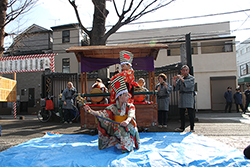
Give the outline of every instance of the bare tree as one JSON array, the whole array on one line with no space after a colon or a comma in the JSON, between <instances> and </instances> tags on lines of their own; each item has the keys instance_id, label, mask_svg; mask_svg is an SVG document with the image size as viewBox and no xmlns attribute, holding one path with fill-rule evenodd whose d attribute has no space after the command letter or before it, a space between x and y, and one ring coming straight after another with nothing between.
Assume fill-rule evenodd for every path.
<instances>
[{"instance_id":1,"label":"bare tree","mask_svg":"<svg viewBox=\"0 0 250 167\"><path fill-rule=\"evenodd\" d=\"M1 58L4 50L3 44L4 46L4 37L8 35L9 34L5 32L5 26L11 22L12 21L13 21L21 15L22 15L26 13L32 9L38 0L1 0L0 3L0 56Z\"/></svg>"},{"instance_id":2,"label":"bare tree","mask_svg":"<svg viewBox=\"0 0 250 167\"><path fill-rule=\"evenodd\" d=\"M92 25L92 30L88 30L82 23L79 14L76 3L74 2L77 0L68 0L69 2L73 7L75 11L80 27L86 32L90 39L90 45L105 45L107 40L110 35L114 33L120 28L125 25L137 20L146 14L150 13L164 7L168 5L175 0L122 0L112 0L115 11L118 18L117 22L108 30L106 31L105 25L107 16L108 16L109 12L106 8L106 0L92 0L92 2L94 6L94 15Z\"/></svg>"}]
</instances>

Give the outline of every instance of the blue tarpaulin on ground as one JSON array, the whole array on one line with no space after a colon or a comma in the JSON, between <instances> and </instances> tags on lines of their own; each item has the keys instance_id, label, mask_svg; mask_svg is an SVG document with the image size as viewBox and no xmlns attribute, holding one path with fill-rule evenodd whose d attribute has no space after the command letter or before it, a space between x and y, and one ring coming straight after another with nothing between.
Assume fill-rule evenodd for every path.
<instances>
[{"instance_id":1,"label":"blue tarpaulin on ground","mask_svg":"<svg viewBox=\"0 0 250 167\"><path fill-rule=\"evenodd\" d=\"M89 166L94 167L104 167L108 166L113 167L118 167L125 166L130 167L139 166L148 167L153 166L157 167L164 166L223 166L250 166L250 160L246 159L241 151L210 138L190 133L140 133L141 143L140 149L132 152L123 154L116 147L112 147L102 150L98 150L98 136L82 135L51 134L47 134L43 137L33 139L8 149L0 153L0 166L13 166L52 167L56 166L71 167Z\"/></svg>"}]
</instances>

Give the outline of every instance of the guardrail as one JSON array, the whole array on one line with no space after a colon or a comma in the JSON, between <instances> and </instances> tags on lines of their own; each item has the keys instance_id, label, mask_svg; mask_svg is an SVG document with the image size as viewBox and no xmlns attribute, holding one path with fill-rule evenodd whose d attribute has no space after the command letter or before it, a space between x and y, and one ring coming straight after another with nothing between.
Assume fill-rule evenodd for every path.
<instances>
[{"instance_id":1,"label":"guardrail","mask_svg":"<svg viewBox=\"0 0 250 167\"><path fill-rule=\"evenodd\" d=\"M81 97L92 97L105 96L109 96L112 94L110 93L99 93L85 94L77 93L76 96L78 96L80 94ZM134 95L155 95L159 92L155 91L150 91L146 92L134 92Z\"/></svg>"}]
</instances>

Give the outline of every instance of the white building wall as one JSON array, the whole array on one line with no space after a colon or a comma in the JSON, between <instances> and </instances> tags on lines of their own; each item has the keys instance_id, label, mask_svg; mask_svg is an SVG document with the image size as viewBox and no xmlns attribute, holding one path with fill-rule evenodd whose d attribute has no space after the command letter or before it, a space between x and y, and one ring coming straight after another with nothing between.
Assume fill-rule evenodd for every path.
<instances>
[{"instance_id":1,"label":"white building wall","mask_svg":"<svg viewBox=\"0 0 250 167\"><path fill-rule=\"evenodd\" d=\"M250 38L248 39L247 40L242 42L241 44L237 45L237 73L238 78L250 77L250 71L249 69L249 74L241 76L240 73L240 66L246 64L246 63L250 63L250 42L249 44L250 39Z\"/></svg>"},{"instance_id":2,"label":"white building wall","mask_svg":"<svg viewBox=\"0 0 250 167\"><path fill-rule=\"evenodd\" d=\"M152 41L150 40L162 41L166 42L168 37L170 38L172 34L176 40L177 35L182 36L182 40L186 39L185 38L185 34L191 32L191 38L192 40L204 37L204 41L202 40L192 41L192 43L197 43L197 53L192 55L192 59L194 70L194 74L195 80L197 84L197 109L211 109L211 90L210 77L218 77L233 76L237 76L236 61L236 51L233 45L233 52L228 52L212 53L206 54L202 53L201 44L207 42L230 41L234 44L235 36L227 39L219 38L218 34L225 35L225 32L230 32L230 26L229 22L225 22L221 23L184 27L166 28L150 30L145 30L126 32L120 32L112 35L108 40L108 44L116 43L121 44L144 43ZM160 50L156 61L155 62L155 67L160 67L180 62L181 60L180 55L172 56L167 56L167 50L165 49ZM210 38L218 38L210 41L205 38L210 33L213 34ZM169 44L173 45L175 42L178 47L180 43L178 40ZM212 45L211 47L212 51L214 49ZM112 69L109 70L112 71Z\"/></svg>"},{"instance_id":3,"label":"white building wall","mask_svg":"<svg viewBox=\"0 0 250 167\"><path fill-rule=\"evenodd\" d=\"M74 53L72 52L67 54L65 50L71 47L76 46L80 46L79 32L80 30L76 28L66 28L64 29L57 29L53 31L53 39L54 37L53 46L53 51L59 55L55 56L55 71L58 72L62 72L62 59L65 58L70 58L70 73L75 73L79 72L79 64ZM68 43L62 43L62 31L64 30L70 30L70 42Z\"/></svg>"}]
</instances>

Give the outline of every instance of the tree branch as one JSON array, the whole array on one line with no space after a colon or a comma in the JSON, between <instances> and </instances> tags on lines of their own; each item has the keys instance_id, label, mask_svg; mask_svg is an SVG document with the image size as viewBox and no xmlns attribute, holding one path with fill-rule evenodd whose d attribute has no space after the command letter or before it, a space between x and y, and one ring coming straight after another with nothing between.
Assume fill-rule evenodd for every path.
<instances>
[{"instance_id":1,"label":"tree branch","mask_svg":"<svg viewBox=\"0 0 250 167\"><path fill-rule=\"evenodd\" d=\"M138 19L144 15L148 13L152 12L156 10L166 6L173 2L174 1L176 0L170 0L172 1L165 3L167 4L159 5L159 6L147 11L145 11L146 9L152 5L154 4L152 3L154 3L158 0L155 0L155 1L145 7L141 12L136 15L132 17L130 17L130 22L131 22Z\"/></svg>"},{"instance_id":2,"label":"tree branch","mask_svg":"<svg viewBox=\"0 0 250 167\"><path fill-rule=\"evenodd\" d=\"M8 8L11 8L9 13L6 14L6 20L4 26L5 26L22 14L24 14L31 10L34 5L36 4L37 0L25 0L25 2L21 5L17 7L15 3L19 3L18 2L17 0L13 0L8 3Z\"/></svg>"},{"instance_id":3,"label":"tree branch","mask_svg":"<svg viewBox=\"0 0 250 167\"><path fill-rule=\"evenodd\" d=\"M172 0L166 4L160 5L148 11L146 11L148 8L158 1L159 0L155 0L149 4L138 14L134 16L132 16L140 6L144 0L141 0L140 2L132 12L129 17L126 18L126 20L122 21L124 18L125 14L131 10L133 4L133 0L132 0L129 7L125 12L124 10L122 14L119 18L119 19L115 25L105 34L106 35L103 37L107 39L110 35L114 33L120 28L124 25L125 25L133 21L138 19L142 16L153 11L163 7L176 0Z\"/></svg>"},{"instance_id":4,"label":"tree branch","mask_svg":"<svg viewBox=\"0 0 250 167\"><path fill-rule=\"evenodd\" d=\"M85 32L86 34L87 32L88 36L91 36L91 31L87 30L82 24L79 14L78 9L77 11L77 7L75 3L75 0L70 1L72 0L68 0L69 2L72 6L74 8L77 19L82 30L83 29Z\"/></svg>"},{"instance_id":5,"label":"tree branch","mask_svg":"<svg viewBox=\"0 0 250 167\"><path fill-rule=\"evenodd\" d=\"M113 0L113 3L117 16L120 17L118 10L116 5L115 0Z\"/></svg>"},{"instance_id":6,"label":"tree branch","mask_svg":"<svg viewBox=\"0 0 250 167\"><path fill-rule=\"evenodd\" d=\"M142 0L140 2L131 14L128 18L132 17L132 16L142 3L144 1ZM130 10L129 8L128 10Z\"/></svg>"}]
</instances>

